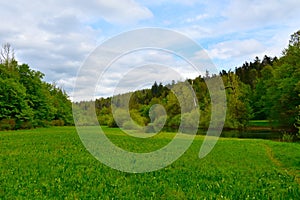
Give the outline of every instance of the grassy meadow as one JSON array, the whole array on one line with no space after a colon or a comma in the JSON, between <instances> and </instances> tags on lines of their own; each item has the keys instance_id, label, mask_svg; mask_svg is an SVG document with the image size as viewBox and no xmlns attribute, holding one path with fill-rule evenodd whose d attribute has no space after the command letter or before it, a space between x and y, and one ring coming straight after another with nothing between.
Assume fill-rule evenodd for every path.
<instances>
[{"instance_id":1,"label":"grassy meadow","mask_svg":"<svg viewBox=\"0 0 300 200\"><path fill-rule=\"evenodd\" d=\"M158 171L139 174L124 173L110 168L96 160L84 147L76 132L75 127L54 127L26 130L0 132L0 199L300 199L300 143L286 143L267 140L249 139L220 138L217 144L211 153L203 159L197 158L204 136L197 136L191 146L181 158L165 168ZM174 133L162 133L143 141L127 136L118 128L104 128L105 134L116 144L125 149L136 152L152 151L162 147L172 140Z\"/></svg>"}]
</instances>

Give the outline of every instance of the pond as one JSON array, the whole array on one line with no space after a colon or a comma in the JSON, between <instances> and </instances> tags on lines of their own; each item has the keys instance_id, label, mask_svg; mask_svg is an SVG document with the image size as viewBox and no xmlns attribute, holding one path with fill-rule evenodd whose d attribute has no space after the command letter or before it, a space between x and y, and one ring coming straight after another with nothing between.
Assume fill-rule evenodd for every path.
<instances>
[{"instance_id":1,"label":"pond","mask_svg":"<svg viewBox=\"0 0 300 200\"><path fill-rule=\"evenodd\" d=\"M221 137L228 137L245 138L250 138L267 139L273 139L271 140L280 139L282 136L282 132L281 134L278 130L277 132L268 130L252 130L240 131L232 130L230 131L223 131L221 135Z\"/></svg>"}]
</instances>

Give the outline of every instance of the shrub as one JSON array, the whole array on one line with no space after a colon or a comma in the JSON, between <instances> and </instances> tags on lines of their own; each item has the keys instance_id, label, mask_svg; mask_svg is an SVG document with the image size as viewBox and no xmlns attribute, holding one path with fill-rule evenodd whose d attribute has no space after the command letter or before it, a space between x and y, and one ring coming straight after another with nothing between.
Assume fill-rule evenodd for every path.
<instances>
[{"instance_id":1,"label":"shrub","mask_svg":"<svg viewBox=\"0 0 300 200\"><path fill-rule=\"evenodd\" d=\"M111 128L115 128L118 127L117 123L116 122L112 116L111 116L108 121L107 124L107 126Z\"/></svg>"},{"instance_id":2,"label":"shrub","mask_svg":"<svg viewBox=\"0 0 300 200\"><path fill-rule=\"evenodd\" d=\"M33 120L33 127L50 127L51 126L51 122L50 122L46 120L35 119L37 120Z\"/></svg>"},{"instance_id":3,"label":"shrub","mask_svg":"<svg viewBox=\"0 0 300 200\"><path fill-rule=\"evenodd\" d=\"M149 120L145 117L141 116L141 114L137 111L139 110L132 109L134 110L130 110L130 115L132 119L135 122L139 125L144 126L148 121Z\"/></svg>"},{"instance_id":4,"label":"shrub","mask_svg":"<svg viewBox=\"0 0 300 200\"><path fill-rule=\"evenodd\" d=\"M167 120L167 126L170 128L174 129L178 129L181 122L181 114L179 114L173 117L168 117Z\"/></svg>"},{"instance_id":5,"label":"shrub","mask_svg":"<svg viewBox=\"0 0 300 200\"><path fill-rule=\"evenodd\" d=\"M284 131L282 137L282 141L285 142L292 142L297 140L297 135L292 133L289 133Z\"/></svg>"},{"instance_id":6,"label":"shrub","mask_svg":"<svg viewBox=\"0 0 300 200\"><path fill-rule=\"evenodd\" d=\"M57 120L52 120L52 124L51 122L52 126L64 126L65 124L63 120L59 119Z\"/></svg>"},{"instance_id":7,"label":"shrub","mask_svg":"<svg viewBox=\"0 0 300 200\"><path fill-rule=\"evenodd\" d=\"M29 129L33 128L33 126L32 122L28 121L24 121L26 122L22 122L21 121L20 126L19 128L24 129Z\"/></svg>"},{"instance_id":8,"label":"shrub","mask_svg":"<svg viewBox=\"0 0 300 200\"><path fill-rule=\"evenodd\" d=\"M116 126L112 126L113 127L117 127L117 126L121 127L123 127L123 124L127 121L129 120L130 116L126 110L122 109L119 109L119 108L115 110L113 114L114 121L112 124L114 125L113 123L117 124L116 125Z\"/></svg>"},{"instance_id":9,"label":"shrub","mask_svg":"<svg viewBox=\"0 0 300 200\"><path fill-rule=\"evenodd\" d=\"M112 116L108 114L101 114L97 117L98 119L98 121L100 125L108 125L108 123L110 119Z\"/></svg>"},{"instance_id":10,"label":"shrub","mask_svg":"<svg viewBox=\"0 0 300 200\"><path fill-rule=\"evenodd\" d=\"M16 123L14 119L2 119L0 122L0 130L11 130L15 129Z\"/></svg>"}]
</instances>

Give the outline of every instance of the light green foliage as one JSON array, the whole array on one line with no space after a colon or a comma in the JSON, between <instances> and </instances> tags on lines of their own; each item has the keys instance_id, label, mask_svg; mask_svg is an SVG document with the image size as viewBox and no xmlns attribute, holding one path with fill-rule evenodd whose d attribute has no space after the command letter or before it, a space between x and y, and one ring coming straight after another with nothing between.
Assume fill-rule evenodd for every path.
<instances>
[{"instance_id":1,"label":"light green foliage","mask_svg":"<svg viewBox=\"0 0 300 200\"><path fill-rule=\"evenodd\" d=\"M169 117L173 117L181 113L181 108L177 98L176 99L176 95L172 92L170 92L167 97L167 103L166 107L167 113Z\"/></svg>"},{"instance_id":2,"label":"light green foliage","mask_svg":"<svg viewBox=\"0 0 300 200\"><path fill-rule=\"evenodd\" d=\"M98 161L85 149L76 132L74 127L55 127L53 128L43 128L13 132L1 132L0 137L1 145L0 164L0 199L297 199L300 195L300 188L295 177L299 177L299 156L300 146L296 143L281 143L272 141L256 140L220 139L211 153L203 159L198 158L199 150L203 141L203 136L197 136L188 151L174 163L158 171L140 174L130 174L111 169ZM175 135L174 133L162 133L147 139L136 138L130 137L118 129L110 129L102 127L106 134L112 142L124 149L134 152L149 152L161 148L169 143Z\"/></svg>"},{"instance_id":3,"label":"light green foliage","mask_svg":"<svg viewBox=\"0 0 300 200\"><path fill-rule=\"evenodd\" d=\"M249 92L247 92L251 89L246 85L240 81L238 76L231 72L226 76L222 77L225 84L225 86L227 97L227 114L225 124L225 128L228 128L241 129L245 128L251 116L252 111L250 105L248 98Z\"/></svg>"},{"instance_id":4,"label":"light green foliage","mask_svg":"<svg viewBox=\"0 0 300 200\"><path fill-rule=\"evenodd\" d=\"M296 136L293 134L285 132L283 132L281 140L284 142L292 142L296 140Z\"/></svg>"},{"instance_id":5,"label":"light green foliage","mask_svg":"<svg viewBox=\"0 0 300 200\"><path fill-rule=\"evenodd\" d=\"M145 126L147 124L148 120L146 117L141 116L141 114L138 110L134 109L130 110L130 115L131 119L138 125L141 126Z\"/></svg>"},{"instance_id":6,"label":"light green foliage","mask_svg":"<svg viewBox=\"0 0 300 200\"><path fill-rule=\"evenodd\" d=\"M130 120L130 116L128 112L128 111L119 108L115 110L113 114L113 116L119 127L123 127L123 124L128 121Z\"/></svg>"}]
</instances>

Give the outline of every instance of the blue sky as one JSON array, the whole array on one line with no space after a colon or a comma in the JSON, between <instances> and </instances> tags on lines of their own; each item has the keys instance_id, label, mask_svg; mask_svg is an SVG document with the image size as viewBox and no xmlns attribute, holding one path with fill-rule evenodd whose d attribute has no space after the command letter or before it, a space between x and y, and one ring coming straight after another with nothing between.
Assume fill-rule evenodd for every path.
<instances>
[{"instance_id":1,"label":"blue sky","mask_svg":"<svg viewBox=\"0 0 300 200\"><path fill-rule=\"evenodd\" d=\"M0 0L0 15L1 19L0 34L0 44L9 43L14 47L17 59L21 62L28 63L31 67L44 73L46 81L53 82L62 87L72 96L71 92L76 78L77 71L91 52L104 41L123 32L138 28L151 27L165 28L177 31L191 38L203 47L218 69L233 69L246 61L252 61L256 55L260 57L266 54L270 56L280 56L283 49L287 46L290 35L300 29L300 5L298 0L266 0L262 1L254 0L230 0L212 1L206 0L202 1L190 0L181 1L177 0L159 0L155 1L137 0L89 0L85 1L75 0L54 1L50 0L16 0L11 2ZM106 97L112 93L112 87L101 94ZM190 77L196 75L191 72Z\"/></svg>"}]
</instances>

